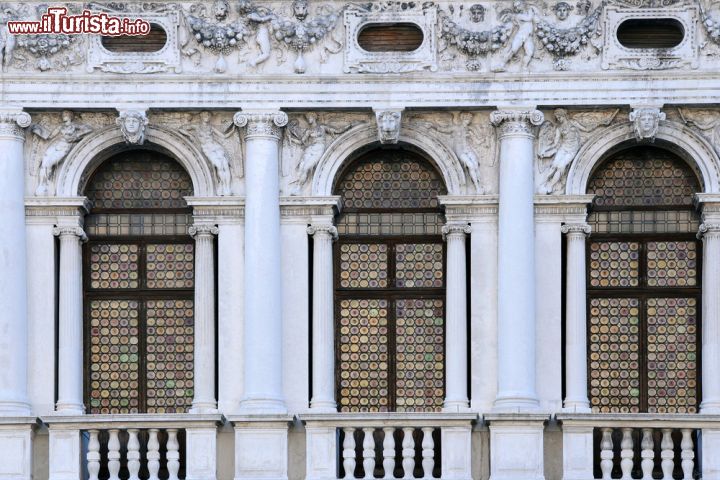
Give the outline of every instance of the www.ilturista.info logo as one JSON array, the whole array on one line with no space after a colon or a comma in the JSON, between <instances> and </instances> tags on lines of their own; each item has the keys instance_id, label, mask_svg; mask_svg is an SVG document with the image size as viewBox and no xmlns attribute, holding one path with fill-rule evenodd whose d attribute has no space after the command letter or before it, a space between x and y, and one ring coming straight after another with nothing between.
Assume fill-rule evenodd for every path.
<instances>
[{"instance_id":1,"label":"www.ilturista.info logo","mask_svg":"<svg viewBox=\"0 0 720 480\"><path fill-rule=\"evenodd\" d=\"M85 10L79 15L68 15L67 7L50 7L39 21L7 21L8 33L15 35L56 34L98 34L108 36L133 35L147 35L151 28L150 23L144 20L116 17L111 16L105 13L94 13L89 10Z\"/></svg>"}]
</instances>

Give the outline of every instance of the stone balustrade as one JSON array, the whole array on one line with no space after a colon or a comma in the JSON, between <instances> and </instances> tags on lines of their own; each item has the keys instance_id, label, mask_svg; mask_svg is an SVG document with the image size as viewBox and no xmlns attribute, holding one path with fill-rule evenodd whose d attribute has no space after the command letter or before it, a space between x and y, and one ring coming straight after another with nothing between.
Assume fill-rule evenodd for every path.
<instances>
[{"instance_id":1,"label":"stone balustrade","mask_svg":"<svg viewBox=\"0 0 720 480\"><path fill-rule=\"evenodd\" d=\"M478 415L465 413L414 413L350 414L309 414L300 416L300 420L304 422L307 436L307 479L327 479L414 478L471 479L471 428Z\"/></svg>"}]
</instances>

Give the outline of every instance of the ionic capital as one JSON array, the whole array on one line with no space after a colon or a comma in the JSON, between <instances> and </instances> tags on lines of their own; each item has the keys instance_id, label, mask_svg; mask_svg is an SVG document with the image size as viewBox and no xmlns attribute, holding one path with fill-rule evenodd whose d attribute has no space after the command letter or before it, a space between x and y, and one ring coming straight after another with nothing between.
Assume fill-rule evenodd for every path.
<instances>
[{"instance_id":1,"label":"ionic capital","mask_svg":"<svg viewBox=\"0 0 720 480\"><path fill-rule=\"evenodd\" d=\"M188 233L191 237L195 238L199 236L211 236L218 235L219 231L218 227L214 225L197 224L199 225L193 225L188 228Z\"/></svg>"},{"instance_id":2,"label":"ionic capital","mask_svg":"<svg viewBox=\"0 0 720 480\"><path fill-rule=\"evenodd\" d=\"M24 129L30 126L31 122L31 116L20 108L16 107L0 107L0 137L4 137L8 136L20 139L25 139L25 133Z\"/></svg>"},{"instance_id":3,"label":"ionic capital","mask_svg":"<svg viewBox=\"0 0 720 480\"><path fill-rule=\"evenodd\" d=\"M496 110L491 113L490 118L490 123L495 127L500 129L500 137L511 136L533 136L533 126L538 126L542 124L544 120L544 114L538 110Z\"/></svg>"},{"instance_id":4,"label":"ionic capital","mask_svg":"<svg viewBox=\"0 0 720 480\"><path fill-rule=\"evenodd\" d=\"M238 112L234 115L233 120L235 125L240 128L245 128L245 138L261 137L277 139L280 139L282 134L281 128L287 125L288 121L288 117L286 113L281 111L264 111L254 112Z\"/></svg>"},{"instance_id":5,"label":"ionic capital","mask_svg":"<svg viewBox=\"0 0 720 480\"><path fill-rule=\"evenodd\" d=\"M53 235L60 237L69 237L73 236L78 238L81 242L85 242L89 239L83 229L79 226L57 226L53 228Z\"/></svg>"},{"instance_id":6,"label":"ionic capital","mask_svg":"<svg viewBox=\"0 0 720 480\"><path fill-rule=\"evenodd\" d=\"M576 234L584 236L591 234L591 229L590 225L583 223L578 224L563 224L561 227L561 232L564 234Z\"/></svg>"},{"instance_id":7,"label":"ionic capital","mask_svg":"<svg viewBox=\"0 0 720 480\"><path fill-rule=\"evenodd\" d=\"M441 230L443 238L443 240L446 240L448 236L464 236L471 233L472 229L470 225L461 223L453 223L444 225Z\"/></svg>"},{"instance_id":8,"label":"ionic capital","mask_svg":"<svg viewBox=\"0 0 720 480\"><path fill-rule=\"evenodd\" d=\"M319 234L323 235L324 234L330 236L333 241L338 239L338 233L337 229L334 225L324 224L320 224L318 225L312 225L307 227L307 233L312 236Z\"/></svg>"},{"instance_id":9,"label":"ionic capital","mask_svg":"<svg viewBox=\"0 0 720 480\"><path fill-rule=\"evenodd\" d=\"M720 235L720 224L716 223L702 223L699 227L697 235L698 240L704 237L709 235L716 236Z\"/></svg>"}]
</instances>

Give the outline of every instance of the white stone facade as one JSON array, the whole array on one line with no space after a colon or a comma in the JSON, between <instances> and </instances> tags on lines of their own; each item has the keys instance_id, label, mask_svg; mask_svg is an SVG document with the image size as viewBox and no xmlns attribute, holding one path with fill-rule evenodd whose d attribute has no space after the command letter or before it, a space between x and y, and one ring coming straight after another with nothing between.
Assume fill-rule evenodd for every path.
<instances>
[{"instance_id":1,"label":"white stone facade","mask_svg":"<svg viewBox=\"0 0 720 480\"><path fill-rule=\"evenodd\" d=\"M720 52L720 7L709 0L581 0L575 5L553 1L301 1L201 0L152 3L133 1L107 3L62 2L72 12L89 9L147 20L165 29L168 43L157 52L109 52L97 36L38 35L13 38L4 29L8 20L37 18L48 5L35 1L3 3L0 15L0 215L7 230L0 238L0 480L138 479L183 475L187 480L328 480L383 468L383 478L431 477L435 469L446 480L588 480L596 478L651 478L654 466L666 477L720 479ZM590 177L609 154L630 146L657 147L676 154L690 166L702 186L695 196L702 241L702 388L698 414L593 413L588 396L586 245ZM359 154L379 148L418 152L436 168L448 192L443 196L446 291L443 407L438 412L338 413L335 331L334 241L339 237L335 222L343 202L335 193L338 177ZM87 415L84 346L83 242L87 240L84 219L92 207L83 192L94 171L114 154L135 149L159 152L177 161L192 180L190 235L194 238L194 394L188 413ZM629 48L618 42L616 30L625 20L671 19L682 27L682 40L671 48ZM368 52L358 45L358 34L368 25L413 24L423 32L422 44L413 52ZM209 35L215 31L233 32L220 40Z\"/></svg>"}]
</instances>

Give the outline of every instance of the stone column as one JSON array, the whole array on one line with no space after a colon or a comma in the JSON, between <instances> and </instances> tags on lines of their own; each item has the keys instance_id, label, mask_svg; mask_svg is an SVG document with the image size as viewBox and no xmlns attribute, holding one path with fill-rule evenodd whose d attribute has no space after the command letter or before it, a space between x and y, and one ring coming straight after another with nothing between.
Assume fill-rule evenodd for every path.
<instances>
[{"instance_id":1,"label":"stone column","mask_svg":"<svg viewBox=\"0 0 720 480\"><path fill-rule=\"evenodd\" d=\"M244 412L281 414L286 412L282 386L282 307L280 259L281 249L278 164L279 166L279 144L283 128L289 120L285 112L275 111L239 112L234 117L235 126L245 127L246 162L245 167L246 200L245 213L245 339L244 343L245 359L245 374L244 397L240 407Z\"/></svg>"},{"instance_id":2,"label":"stone column","mask_svg":"<svg viewBox=\"0 0 720 480\"><path fill-rule=\"evenodd\" d=\"M533 127L542 124L543 114L536 110L526 111L505 110L492 112L490 121L499 131L500 156L499 189L498 276L498 391L494 409L506 410L536 409L538 405L535 382L535 326L534 241L534 136Z\"/></svg>"},{"instance_id":3,"label":"stone column","mask_svg":"<svg viewBox=\"0 0 720 480\"><path fill-rule=\"evenodd\" d=\"M195 240L195 258L194 321L194 395L191 413L213 413L217 411L217 404L215 396L215 284L214 261L214 236L218 234L218 229L215 225L197 224L189 227L189 233Z\"/></svg>"},{"instance_id":4,"label":"stone column","mask_svg":"<svg viewBox=\"0 0 720 480\"><path fill-rule=\"evenodd\" d=\"M81 244L88 240L81 226L77 225L60 225L54 229L54 234L60 238L59 293L58 366L58 398L56 409L58 413L77 415L84 413L83 396L83 314L82 251ZM80 219L74 219L78 224Z\"/></svg>"},{"instance_id":5,"label":"stone column","mask_svg":"<svg viewBox=\"0 0 720 480\"><path fill-rule=\"evenodd\" d=\"M444 403L444 410L451 412L465 411L469 408L467 386L467 311L466 254L465 243L467 234L471 232L470 226L466 223L452 223L444 226L442 230L443 236L447 243L446 307L446 397Z\"/></svg>"},{"instance_id":6,"label":"stone column","mask_svg":"<svg viewBox=\"0 0 720 480\"><path fill-rule=\"evenodd\" d=\"M0 238L0 330L0 415L22 416L30 414L30 407L27 396L27 288L25 212L24 205L24 170L23 149L25 137L25 128L29 126L31 121L30 115L18 108L6 107L0 109L0 216L5 232Z\"/></svg>"},{"instance_id":7,"label":"stone column","mask_svg":"<svg viewBox=\"0 0 720 480\"><path fill-rule=\"evenodd\" d=\"M702 302L702 401L700 407L701 413L714 414L720 414L720 223L709 223L706 218L704 223L700 226L698 237L702 238L703 244Z\"/></svg>"},{"instance_id":8,"label":"stone column","mask_svg":"<svg viewBox=\"0 0 720 480\"><path fill-rule=\"evenodd\" d=\"M565 224L560 228L567 238L566 251L566 351L565 355L566 385L566 396L564 400L564 408L569 411L578 412L590 412L590 406L587 393L587 361L586 264L585 252L586 236L591 232L590 225L584 224Z\"/></svg>"},{"instance_id":9,"label":"stone column","mask_svg":"<svg viewBox=\"0 0 720 480\"><path fill-rule=\"evenodd\" d=\"M313 412L333 412L337 410L335 397L334 326L334 317L333 266L332 243L338 236L336 227L330 224L321 224L308 227L308 234L313 236L313 314L312 323L313 327L312 350L313 363L312 378L313 394L310 407Z\"/></svg>"}]
</instances>

